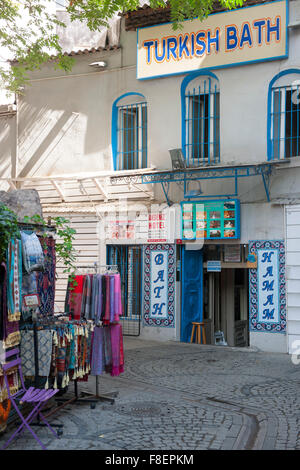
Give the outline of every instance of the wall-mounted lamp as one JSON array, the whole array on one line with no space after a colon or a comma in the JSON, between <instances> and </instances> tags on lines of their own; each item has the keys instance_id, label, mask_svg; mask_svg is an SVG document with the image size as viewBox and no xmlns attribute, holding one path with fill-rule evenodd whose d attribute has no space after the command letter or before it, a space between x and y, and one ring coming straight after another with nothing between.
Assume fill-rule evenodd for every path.
<instances>
[{"instance_id":1,"label":"wall-mounted lamp","mask_svg":"<svg viewBox=\"0 0 300 470\"><path fill-rule=\"evenodd\" d=\"M89 66L97 68L102 68L102 69L106 67L107 65L107 63L103 61L98 61L100 62L94 62L90 64L89 65Z\"/></svg>"}]
</instances>

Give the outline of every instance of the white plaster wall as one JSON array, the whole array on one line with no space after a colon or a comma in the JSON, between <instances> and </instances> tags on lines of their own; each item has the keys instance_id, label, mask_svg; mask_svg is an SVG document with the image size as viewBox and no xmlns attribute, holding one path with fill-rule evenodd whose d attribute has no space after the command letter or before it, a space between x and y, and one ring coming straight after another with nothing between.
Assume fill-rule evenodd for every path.
<instances>
[{"instance_id":1,"label":"white plaster wall","mask_svg":"<svg viewBox=\"0 0 300 470\"><path fill-rule=\"evenodd\" d=\"M287 336L284 334L275 333L255 332L250 332L250 347L255 347L262 351L268 352L287 353Z\"/></svg>"}]
</instances>

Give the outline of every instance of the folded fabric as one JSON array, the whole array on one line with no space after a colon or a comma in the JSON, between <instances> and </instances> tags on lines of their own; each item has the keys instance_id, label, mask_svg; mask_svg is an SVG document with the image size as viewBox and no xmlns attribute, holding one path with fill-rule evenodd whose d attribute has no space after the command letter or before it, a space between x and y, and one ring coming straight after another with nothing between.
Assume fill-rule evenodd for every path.
<instances>
[{"instance_id":1,"label":"folded fabric","mask_svg":"<svg viewBox=\"0 0 300 470\"><path fill-rule=\"evenodd\" d=\"M23 261L24 267L27 273L34 271L42 271L44 268L44 257L42 248L39 239L35 233L28 234L25 232L21 231L22 248L23 256Z\"/></svg>"}]
</instances>

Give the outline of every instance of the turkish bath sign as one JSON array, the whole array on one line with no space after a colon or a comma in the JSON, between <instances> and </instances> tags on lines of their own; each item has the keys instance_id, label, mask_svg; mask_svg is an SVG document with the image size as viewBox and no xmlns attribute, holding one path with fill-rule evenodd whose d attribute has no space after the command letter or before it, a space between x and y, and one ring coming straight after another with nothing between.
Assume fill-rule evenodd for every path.
<instances>
[{"instance_id":1,"label":"turkish bath sign","mask_svg":"<svg viewBox=\"0 0 300 470\"><path fill-rule=\"evenodd\" d=\"M255 241L249 242L249 253L254 253L257 257L257 269L250 269L249 285L250 295L250 329L253 331L278 332L285 332L286 326L286 305L285 282L285 253L284 242L280 240L278 241Z\"/></svg>"},{"instance_id":2,"label":"turkish bath sign","mask_svg":"<svg viewBox=\"0 0 300 470\"><path fill-rule=\"evenodd\" d=\"M144 324L148 326L174 327L175 299L175 250L174 245L165 244L151 245L144 246Z\"/></svg>"},{"instance_id":3,"label":"turkish bath sign","mask_svg":"<svg viewBox=\"0 0 300 470\"><path fill-rule=\"evenodd\" d=\"M184 21L183 29L174 31L171 23L148 27L138 29L137 68L137 79L144 79L168 75L184 73L203 69L225 67L287 57L287 36L288 4L287 0L282 0L210 15L201 22L197 19Z\"/></svg>"}]
</instances>

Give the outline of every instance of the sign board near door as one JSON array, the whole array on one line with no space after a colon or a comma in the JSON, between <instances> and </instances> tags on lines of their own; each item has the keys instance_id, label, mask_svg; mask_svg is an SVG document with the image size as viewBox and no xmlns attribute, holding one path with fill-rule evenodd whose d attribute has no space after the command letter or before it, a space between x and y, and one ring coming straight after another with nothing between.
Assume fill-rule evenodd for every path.
<instances>
[{"instance_id":1,"label":"sign board near door","mask_svg":"<svg viewBox=\"0 0 300 470\"><path fill-rule=\"evenodd\" d=\"M167 244L151 244L144 247L144 326L175 327L175 278L176 270L175 245Z\"/></svg>"},{"instance_id":2,"label":"sign board near door","mask_svg":"<svg viewBox=\"0 0 300 470\"><path fill-rule=\"evenodd\" d=\"M254 253L257 257L257 269L249 269L249 292L250 314L250 330L258 332L261 331L266 332L285 333L286 329L286 298L285 275L285 249L283 240L269 241L249 241L249 253Z\"/></svg>"}]
</instances>

